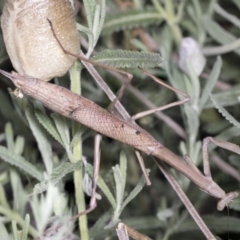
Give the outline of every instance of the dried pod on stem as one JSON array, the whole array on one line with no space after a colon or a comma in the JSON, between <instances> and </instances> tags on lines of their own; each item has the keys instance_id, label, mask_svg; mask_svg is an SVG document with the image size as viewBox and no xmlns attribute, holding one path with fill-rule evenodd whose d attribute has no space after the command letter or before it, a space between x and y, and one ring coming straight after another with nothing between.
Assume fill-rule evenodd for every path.
<instances>
[{"instance_id":1,"label":"dried pod on stem","mask_svg":"<svg viewBox=\"0 0 240 240\"><path fill-rule=\"evenodd\" d=\"M32 76L47 81L55 77L64 75L75 61L75 57L68 55L64 53L53 35L48 19L52 22L56 33L64 47L70 51L78 54L80 47L79 34L75 22L73 9L69 0L43 0L39 1L33 0L6 0L1 19L1 24L4 40L8 54L16 71L22 75Z\"/></svg>"}]
</instances>

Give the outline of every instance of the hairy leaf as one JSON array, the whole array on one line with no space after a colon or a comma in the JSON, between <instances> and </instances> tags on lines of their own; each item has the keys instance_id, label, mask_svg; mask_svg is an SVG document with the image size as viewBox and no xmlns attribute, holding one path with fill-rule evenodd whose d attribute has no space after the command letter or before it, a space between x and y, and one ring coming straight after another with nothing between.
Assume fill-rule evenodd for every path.
<instances>
[{"instance_id":1,"label":"hairy leaf","mask_svg":"<svg viewBox=\"0 0 240 240\"><path fill-rule=\"evenodd\" d=\"M204 26L207 32L213 39L219 43L224 44L236 41L237 39L236 37L223 29L218 23L214 21L210 18L205 18L204 21ZM239 55L240 55L240 50L238 49L237 49L233 51Z\"/></svg>"},{"instance_id":2,"label":"hairy leaf","mask_svg":"<svg viewBox=\"0 0 240 240\"><path fill-rule=\"evenodd\" d=\"M210 95L211 99L213 102L218 111L223 115L224 118L225 116L225 119L238 128L240 128L240 123L230 114L220 105L212 95Z\"/></svg>"},{"instance_id":3,"label":"hairy leaf","mask_svg":"<svg viewBox=\"0 0 240 240\"><path fill-rule=\"evenodd\" d=\"M151 8L152 9L144 10L135 10L124 12L119 12L119 13L112 16L106 18L103 28L102 34L110 34L114 32L126 29L131 29L137 27L146 27L153 24L159 24L164 20L161 16L155 9Z\"/></svg>"},{"instance_id":4,"label":"hairy leaf","mask_svg":"<svg viewBox=\"0 0 240 240\"><path fill-rule=\"evenodd\" d=\"M38 147L41 153L42 158L44 162L47 173L50 174L52 173L52 154L51 145L46 136L46 135L41 126L34 115L33 111L29 108L27 108L26 111L26 117L29 123L29 125L36 140L38 144Z\"/></svg>"},{"instance_id":5,"label":"hairy leaf","mask_svg":"<svg viewBox=\"0 0 240 240\"><path fill-rule=\"evenodd\" d=\"M142 52L119 50L121 49L117 50L105 50L95 55L92 59L93 60L99 63L115 68L138 68L136 67L145 68L152 68L160 65L163 61L162 57L160 56L161 55L156 53Z\"/></svg>"},{"instance_id":6,"label":"hairy leaf","mask_svg":"<svg viewBox=\"0 0 240 240\"><path fill-rule=\"evenodd\" d=\"M43 179L42 173L34 166L23 158L23 157L18 155L13 152L2 146L0 146L0 156L4 161L9 163L12 165L16 166L21 169L28 173L28 174L32 176L36 179L40 181Z\"/></svg>"},{"instance_id":7,"label":"hairy leaf","mask_svg":"<svg viewBox=\"0 0 240 240\"><path fill-rule=\"evenodd\" d=\"M60 136L51 121L46 114L42 113L40 110L36 109L35 110L35 114L38 120L41 124L48 132L48 133L52 135L52 137L56 140L61 144L63 145L63 143Z\"/></svg>"},{"instance_id":8,"label":"hairy leaf","mask_svg":"<svg viewBox=\"0 0 240 240\"><path fill-rule=\"evenodd\" d=\"M54 169L52 174L50 180L43 181L35 185L33 190L33 194L39 194L47 190L50 181L54 186L56 184L64 177L69 173L73 171L81 168L81 161L79 161L76 163L66 162L61 164L61 165Z\"/></svg>"}]
</instances>

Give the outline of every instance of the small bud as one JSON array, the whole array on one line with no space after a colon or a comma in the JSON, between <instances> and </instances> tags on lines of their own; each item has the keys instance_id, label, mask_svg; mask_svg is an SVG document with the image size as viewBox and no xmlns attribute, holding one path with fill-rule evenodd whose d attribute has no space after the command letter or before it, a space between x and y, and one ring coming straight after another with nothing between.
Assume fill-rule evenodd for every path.
<instances>
[{"instance_id":1,"label":"small bud","mask_svg":"<svg viewBox=\"0 0 240 240\"><path fill-rule=\"evenodd\" d=\"M181 44L179 52L179 67L187 74L189 73L187 65L187 63L190 63L197 76L199 76L203 70L205 66L206 62L206 60L204 56L201 51L200 47L197 41L190 37L186 37L188 38L183 38Z\"/></svg>"}]
</instances>

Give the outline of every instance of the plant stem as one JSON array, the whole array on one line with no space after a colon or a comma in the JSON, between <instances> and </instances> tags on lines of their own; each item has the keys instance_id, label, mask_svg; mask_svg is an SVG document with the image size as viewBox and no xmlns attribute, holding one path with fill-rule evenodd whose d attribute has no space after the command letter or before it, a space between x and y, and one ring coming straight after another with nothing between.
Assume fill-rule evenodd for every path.
<instances>
[{"instance_id":1,"label":"plant stem","mask_svg":"<svg viewBox=\"0 0 240 240\"><path fill-rule=\"evenodd\" d=\"M82 169L78 170L75 170L73 174L74 178L75 194L76 201L78 212L81 212L85 211L86 207L85 202L82 179L83 179L82 173ZM70 71L71 85L71 91L75 93L80 95L81 93L81 68L79 67L79 63L77 60L72 67ZM79 219L79 229L81 237L82 240L88 240L89 238L88 228L87 223L87 219L86 215L82 215ZM73 153L75 161L81 161L82 157L82 141L81 136L75 143L73 149ZM76 133L79 124L73 121L72 126L72 133L73 135Z\"/></svg>"},{"instance_id":2,"label":"plant stem","mask_svg":"<svg viewBox=\"0 0 240 240\"><path fill-rule=\"evenodd\" d=\"M5 208L2 206L0 206L0 213L7 217L7 218L11 220L15 220L21 227L23 227L25 223L24 219L16 212L15 212L10 209ZM37 238L39 234L37 230L33 227L30 225L28 229L29 234L34 238Z\"/></svg>"}]
</instances>

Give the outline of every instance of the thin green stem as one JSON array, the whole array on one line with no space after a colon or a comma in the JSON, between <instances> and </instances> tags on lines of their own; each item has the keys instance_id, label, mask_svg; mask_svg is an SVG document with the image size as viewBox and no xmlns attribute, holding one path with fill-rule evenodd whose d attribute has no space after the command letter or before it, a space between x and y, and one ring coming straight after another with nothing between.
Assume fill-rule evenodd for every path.
<instances>
[{"instance_id":1,"label":"thin green stem","mask_svg":"<svg viewBox=\"0 0 240 240\"><path fill-rule=\"evenodd\" d=\"M177 16L175 15L174 6L172 0L165 0L165 5L167 17L167 22L173 34L176 43L178 47L179 46L182 39L182 34L180 29L177 23Z\"/></svg>"},{"instance_id":2,"label":"thin green stem","mask_svg":"<svg viewBox=\"0 0 240 240\"><path fill-rule=\"evenodd\" d=\"M159 0L152 0L152 2L157 11L159 12L164 19L167 19L167 15L165 10L162 6L158 1Z\"/></svg>"},{"instance_id":3,"label":"thin green stem","mask_svg":"<svg viewBox=\"0 0 240 240\"><path fill-rule=\"evenodd\" d=\"M7 217L8 219L13 220L15 220L23 229L24 223L25 225L25 220L17 213L13 211L10 209L5 208L1 206L0 207L0 213ZM38 231L33 227L30 225L28 229L29 234L34 238L37 238L39 235Z\"/></svg>"},{"instance_id":4,"label":"thin green stem","mask_svg":"<svg viewBox=\"0 0 240 240\"><path fill-rule=\"evenodd\" d=\"M82 169L78 170L75 170L73 174L74 178L75 194L76 201L78 212L82 212L86 210L85 200L84 195L83 187L83 182ZM81 72L81 68L79 67L79 63L77 60L72 67L70 71L71 85L71 91L75 93L80 95L81 93L81 78L80 80ZM82 215L79 219L79 229L81 237L82 240L88 240L89 238L88 228L87 223L87 217L86 215ZM73 149L73 154L75 161L81 161L82 157L82 140L80 137L75 143ZM73 134L73 136L76 132L78 128L78 123L74 122L73 123L72 128Z\"/></svg>"}]
</instances>

